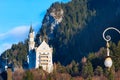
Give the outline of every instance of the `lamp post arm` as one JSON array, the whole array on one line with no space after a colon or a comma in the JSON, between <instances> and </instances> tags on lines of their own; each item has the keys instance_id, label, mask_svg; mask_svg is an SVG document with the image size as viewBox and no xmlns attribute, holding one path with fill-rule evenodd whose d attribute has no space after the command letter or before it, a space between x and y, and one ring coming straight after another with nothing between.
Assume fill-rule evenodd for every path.
<instances>
[{"instance_id":1,"label":"lamp post arm","mask_svg":"<svg viewBox=\"0 0 120 80\"><path fill-rule=\"evenodd\" d=\"M110 28L105 29L103 33L103 39L107 42L111 40L111 36L109 35L105 36L105 33L109 30L116 30L120 35L120 30L117 30L119 29L112 27L108 27Z\"/></svg>"}]
</instances>

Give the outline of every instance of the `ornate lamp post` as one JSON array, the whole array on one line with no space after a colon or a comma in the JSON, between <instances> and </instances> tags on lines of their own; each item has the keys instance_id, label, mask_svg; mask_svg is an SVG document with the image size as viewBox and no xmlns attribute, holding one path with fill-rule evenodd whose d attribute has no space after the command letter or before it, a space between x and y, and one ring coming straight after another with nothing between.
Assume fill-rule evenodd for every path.
<instances>
[{"instance_id":1,"label":"ornate lamp post","mask_svg":"<svg viewBox=\"0 0 120 80\"><path fill-rule=\"evenodd\" d=\"M110 69L112 65L112 60L110 56L110 52L109 47L110 47L109 42L111 40L111 36L109 35L105 36L105 33L109 30L116 30L120 35L120 30L116 29L118 28L111 27L109 27L105 29L103 33L103 38L106 42L107 50L107 56L104 63L106 67L108 67Z\"/></svg>"}]
</instances>

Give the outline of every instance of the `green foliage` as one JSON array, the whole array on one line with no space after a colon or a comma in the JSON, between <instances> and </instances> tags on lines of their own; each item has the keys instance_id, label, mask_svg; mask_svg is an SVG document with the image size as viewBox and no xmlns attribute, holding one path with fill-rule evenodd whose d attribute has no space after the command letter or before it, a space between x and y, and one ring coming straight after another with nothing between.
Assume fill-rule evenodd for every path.
<instances>
[{"instance_id":1,"label":"green foliage","mask_svg":"<svg viewBox=\"0 0 120 80\"><path fill-rule=\"evenodd\" d=\"M27 60L27 55L28 49L27 51L28 47L28 43L27 45L28 41L27 43L28 40L25 40L23 44L23 42L19 42L18 44L13 44L11 48L11 49L6 50L1 56L2 60L5 60L7 54L8 62L8 63L14 65L11 67L15 66L13 67L19 67L24 66L24 64Z\"/></svg>"},{"instance_id":2,"label":"green foliage","mask_svg":"<svg viewBox=\"0 0 120 80\"><path fill-rule=\"evenodd\" d=\"M28 71L27 70L25 76L23 76L23 80L33 80L34 77L33 76L32 72Z\"/></svg>"},{"instance_id":3,"label":"green foliage","mask_svg":"<svg viewBox=\"0 0 120 80\"><path fill-rule=\"evenodd\" d=\"M54 39L50 41L55 49L56 53L55 53L56 55L54 56L58 59L55 59L56 61L59 60L62 64L66 64L71 62L73 59L78 62L79 62L81 58L83 55L80 50L81 50L80 47L79 38L80 40L79 33L82 30L86 24L87 19L91 17L93 15L90 12L90 11L87 6L87 0L72 0L72 1L66 4L63 4L61 5L64 12L64 16L62 21L59 25L57 29L54 30ZM62 61L64 58L64 62ZM64 56L62 55L63 53L64 55Z\"/></svg>"},{"instance_id":4,"label":"green foliage","mask_svg":"<svg viewBox=\"0 0 120 80\"><path fill-rule=\"evenodd\" d=\"M115 67L116 72L117 71L120 70L120 55L119 57L120 53L120 40L117 45L117 46L113 43L112 42L110 46L112 61L113 59L113 64Z\"/></svg>"},{"instance_id":5,"label":"green foliage","mask_svg":"<svg viewBox=\"0 0 120 80\"><path fill-rule=\"evenodd\" d=\"M92 60L96 58L95 53L90 53L88 56L88 60Z\"/></svg>"},{"instance_id":6,"label":"green foliage","mask_svg":"<svg viewBox=\"0 0 120 80\"><path fill-rule=\"evenodd\" d=\"M115 76L113 71L111 70L113 69L105 69L105 76L106 76L108 80L115 80Z\"/></svg>"},{"instance_id":7,"label":"green foliage","mask_svg":"<svg viewBox=\"0 0 120 80\"><path fill-rule=\"evenodd\" d=\"M73 0L67 3L59 3L57 2L52 4L50 8L48 9L46 14L44 18L42 23L42 27L41 28L36 36L35 42L36 40L36 46L38 46L39 42L39 36L41 35L43 39L46 38L49 44L53 46L54 50L54 61L56 62L60 61L62 64L66 65L72 61L73 60L77 61L78 62L80 61L81 57L85 56L87 54L83 54L81 50L84 50L79 46L81 45L79 41L79 39L81 39L80 35L79 37L80 31L84 28L91 17L91 16L95 15L95 11L89 9L88 7L87 0ZM54 9L56 11L55 14L57 14L57 10L58 11L62 9L64 14L63 15L63 19L61 23L57 25L53 32L53 38L49 38L52 23L49 23L54 19L47 21L48 19L47 18ZM62 61L64 58L64 62ZM59 17L59 16L60 15L56 16ZM74 55L75 54L77 55Z\"/></svg>"},{"instance_id":8,"label":"green foliage","mask_svg":"<svg viewBox=\"0 0 120 80\"><path fill-rule=\"evenodd\" d=\"M46 18L48 16L54 7L56 10L63 9L64 13L64 16L62 22L59 24L57 26L54 30L54 38L50 39L50 37L48 41L54 48L54 61L60 61L62 65L63 64L66 65L69 63L74 59L75 61L79 62L82 57L85 56L90 52L98 51L100 47L105 46L105 42L104 44L103 39L101 36L104 29L111 25L118 25L119 27L120 23L118 17L119 14L117 9L119 8L118 4L120 4L117 0L108 0L110 1L101 0L98 2L97 2L94 0L71 0L71 2L65 3L55 3L48 9L45 17L44 18L42 26L39 32L38 33L43 36L45 35L49 36L51 26L50 22L49 24ZM108 4L104 6L100 6L104 4L102 3L106 3ZM120 38L112 38L116 40L116 41L120 39ZM37 40L39 40L39 36L38 35ZM118 15L115 14L118 13ZM112 35L114 35L113 32ZM110 10L112 9L113 11ZM64 62L63 60L64 58ZM101 67L101 64L100 65Z\"/></svg>"},{"instance_id":9,"label":"green foliage","mask_svg":"<svg viewBox=\"0 0 120 80\"><path fill-rule=\"evenodd\" d=\"M94 71L98 66L101 66L103 69L104 65L104 60L106 56L106 49L104 48L100 48L100 50L98 52L94 53L90 53L88 56L88 60L90 60L93 66Z\"/></svg>"},{"instance_id":10,"label":"green foliage","mask_svg":"<svg viewBox=\"0 0 120 80\"><path fill-rule=\"evenodd\" d=\"M71 65L70 63L67 67L66 65L67 72L73 76L75 76L79 75L79 64L77 63L73 60L71 63Z\"/></svg>"},{"instance_id":11,"label":"green foliage","mask_svg":"<svg viewBox=\"0 0 120 80\"><path fill-rule=\"evenodd\" d=\"M90 61L86 61L88 62L86 64L82 66L82 71L81 75L86 79L90 79L91 80L93 75L95 75L93 73L93 69L92 65Z\"/></svg>"},{"instance_id":12,"label":"green foliage","mask_svg":"<svg viewBox=\"0 0 120 80\"><path fill-rule=\"evenodd\" d=\"M103 75L103 71L102 67L98 66L97 67L94 72L95 75L102 76Z\"/></svg>"},{"instance_id":13,"label":"green foliage","mask_svg":"<svg viewBox=\"0 0 120 80\"><path fill-rule=\"evenodd\" d=\"M66 70L65 66L62 66L60 62L58 62L57 67L57 72L60 73L65 73L66 71Z\"/></svg>"},{"instance_id":14,"label":"green foliage","mask_svg":"<svg viewBox=\"0 0 120 80\"><path fill-rule=\"evenodd\" d=\"M72 73L70 74L74 75L77 75L79 72L78 64L74 64L76 65L73 65L72 69Z\"/></svg>"}]
</instances>

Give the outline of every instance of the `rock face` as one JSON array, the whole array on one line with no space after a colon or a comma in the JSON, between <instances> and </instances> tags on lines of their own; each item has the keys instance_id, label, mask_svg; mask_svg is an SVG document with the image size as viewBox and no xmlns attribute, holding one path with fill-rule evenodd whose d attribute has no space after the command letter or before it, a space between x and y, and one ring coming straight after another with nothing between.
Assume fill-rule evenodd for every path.
<instances>
[{"instance_id":1,"label":"rock face","mask_svg":"<svg viewBox=\"0 0 120 80\"><path fill-rule=\"evenodd\" d=\"M56 26L57 25L62 21L63 15L63 10L61 9L57 10L54 8L50 14L50 16L54 19L52 23L51 24L51 34ZM47 17L49 18L49 16ZM48 19L48 20L49 20L50 19Z\"/></svg>"},{"instance_id":2,"label":"rock face","mask_svg":"<svg viewBox=\"0 0 120 80\"><path fill-rule=\"evenodd\" d=\"M45 17L43 22L43 26L46 26L48 28L46 32L48 37L49 38L53 38L53 31L56 30L54 29L58 27L58 26L61 22L63 18L64 13L63 9L59 8L60 9L52 8L49 13L48 11Z\"/></svg>"}]
</instances>

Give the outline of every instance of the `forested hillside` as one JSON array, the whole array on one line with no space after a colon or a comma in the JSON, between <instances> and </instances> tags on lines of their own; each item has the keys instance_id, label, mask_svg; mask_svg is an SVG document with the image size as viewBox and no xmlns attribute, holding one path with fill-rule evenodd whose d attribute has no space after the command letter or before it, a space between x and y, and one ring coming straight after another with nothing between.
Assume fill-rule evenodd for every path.
<instances>
[{"instance_id":1,"label":"forested hillside","mask_svg":"<svg viewBox=\"0 0 120 80\"><path fill-rule=\"evenodd\" d=\"M49 43L49 44L53 46L54 50L54 61L59 61L63 64L67 64L71 62L74 58L74 60L79 62L81 58L82 57L88 55L88 53L98 51L100 48L101 47L105 46L105 42L102 37L102 34L105 29L110 26L116 27L116 28L120 29L119 25L120 21L119 22L120 12L120 5L119 7L120 2L117 0L103 0L99 1L93 0L73 0L70 2L65 4L61 3L54 3L48 10L44 18L42 27L38 33L38 35L41 35L45 37ZM59 9L63 9L63 18L61 22L62 23L56 24L58 25L54 28L52 38L49 36L51 29L51 22L48 20L47 19L48 16L52 11L54 8L57 12ZM113 31L110 31L106 34L110 34L112 38L112 41L116 43L120 40L120 36L117 32ZM37 39L39 38L37 37L36 37Z\"/></svg>"},{"instance_id":2,"label":"forested hillside","mask_svg":"<svg viewBox=\"0 0 120 80\"><path fill-rule=\"evenodd\" d=\"M35 40L36 42L36 46L40 45L39 44L39 37L43 38L41 39L46 39L47 42L52 46L54 50L53 57L53 61L56 62L60 61L59 62L64 65L70 64L72 60L75 60L76 62L80 62L82 57L86 56L91 52L98 52L101 47L105 47L105 42L102 37L102 33L107 27L112 26L118 28L120 31L120 1L118 0L99 0L101 1L93 0L73 0L67 3L59 3L57 2L52 4L50 8L48 9L46 14L43 20L42 25L36 36ZM5 51L1 56L1 62L4 62L6 54L7 54L8 59L8 63L15 64L17 67L18 65L21 66L26 65L27 56L26 56L28 52L27 47L28 47L27 43L28 43L26 39L24 42L21 42L17 44L13 44L11 48L11 49ZM110 34L112 38L112 41L116 43L117 44L120 39L120 35L116 32L115 31L111 31L107 33ZM92 63L93 65L96 63Z\"/></svg>"},{"instance_id":3,"label":"forested hillside","mask_svg":"<svg viewBox=\"0 0 120 80\"><path fill-rule=\"evenodd\" d=\"M50 8L46 14L46 16L44 18L42 28L40 30L40 35L44 36L47 40L49 44L53 46L54 50L54 59L55 61L59 61L63 63L61 64L66 64L70 63L73 59L78 61L82 58L81 57L86 55L87 54L87 50L86 52L81 51L84 50L84 51L87 49L81 49L83 48L79 46L82 45L80 46L85 46L81 44L80 39L83 37L80 37L81 32L82 32L87 24L87 21L88 23L90 19L91 20L94 15L95 17L95 10L90 10L88 7L88 5L87 0L73 0L70 2L65 4L61 3L62 4L58 3L54 3ZM57 24L58 25L54 28L52 38L51 37L50 35L49 37L49 32L51 31L50 29L52 24L49 22L48 22L47 18L46 18L48 14L52 13L53 9L55 9L57 11L59 8L63 10L63 17L61 23ZM64 62L62 61L64 58ZM35 38L40 38L38 37L37 37Z\"/></svg>"}]
</instances>

